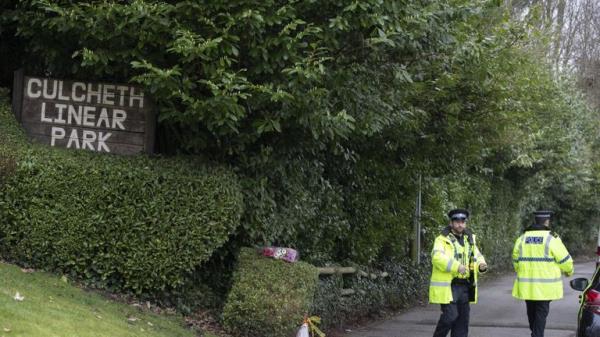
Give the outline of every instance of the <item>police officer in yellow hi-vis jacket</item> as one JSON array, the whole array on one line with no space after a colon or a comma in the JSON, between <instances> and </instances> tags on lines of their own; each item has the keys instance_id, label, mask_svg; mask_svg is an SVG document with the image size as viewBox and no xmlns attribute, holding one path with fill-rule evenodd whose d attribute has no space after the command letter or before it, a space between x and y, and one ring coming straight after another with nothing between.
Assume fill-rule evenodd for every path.
<instances>
[{"instance_id":1,"label":"police officer in yellow hi-vis jacket","mask_svg":"<svg viewBox=\"0 0 600 337\"><path fill-rule=\"evenodd\" d=\"M449 212L450 223L435 240L432 252L432 272L429 290L429 302L441 304L441 315L437 324L433 337L445 337L451 330L451 337L467 337L470 311L470 303L477 303L477 285L478 273L487 271L487 265L483 256L477 247L475 237L465 226L470 213L464 209L454 209Z\"/></svg>"},{"instance_id":2,"label":"police officer in yellow hi-vis jacket","mask_svg":"<svg viewBox=\"0 0 600 337\"><path fill-rule=\"evenodd\" d=\"M551 300L561 299L563 295L562 272L568 277L574 273L573 261L569 253L559 237L550 231L549 227L552 214L552 211L535 211L534 216L535 220L533 225L525 229L525 233L516 240L512 254L514 267L517 274L512 293L513 297L526 301L526 308L532 337L543 337L546 323L546 318L549 312L549 304Z\"/></svg>"}]
</instances>

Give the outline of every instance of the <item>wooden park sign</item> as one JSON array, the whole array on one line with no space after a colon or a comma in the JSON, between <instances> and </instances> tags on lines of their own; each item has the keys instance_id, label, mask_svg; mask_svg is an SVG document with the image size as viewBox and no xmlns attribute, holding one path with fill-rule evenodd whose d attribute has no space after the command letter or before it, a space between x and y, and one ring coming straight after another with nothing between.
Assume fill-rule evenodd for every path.
<instances>
[{"instance_id":1,"label":"wooden park sign","mask_svg":"<svg viewBox=\"0 0 600 337\"><path fill-rule=\"evenodd\" d=\"M155 122L155 107L140 87L129 85L64 80L29 76L23 76L22 72L16 71L13 92L13 110L17 119L23 126L30 138L50 146L89 150L99 152L122 154L152 153L154 144Z\"/></svg>"}]
</instances>

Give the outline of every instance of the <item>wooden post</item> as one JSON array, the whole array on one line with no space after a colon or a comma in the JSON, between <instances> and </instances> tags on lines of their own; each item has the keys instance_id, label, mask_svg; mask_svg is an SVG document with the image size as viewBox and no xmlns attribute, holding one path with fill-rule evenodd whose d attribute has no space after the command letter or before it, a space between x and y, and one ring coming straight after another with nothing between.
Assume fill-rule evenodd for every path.
<instances>
[{"instance_id":1,"label":"wooden post","mask_svg":"<svg viewBox=\"0 0 600 337\"><path fill-rule=\"evenodd\" d=\"M349 289L350 288L346 289L341 289L340 293L342 297L343 296L347 296L355 294L355 291L353 289Z\"/></svg>"},{"instance_id":2,"label":"wooden post","mask_svg":"<svg viewBox=\"0 0 600 337\"><path fill-rule=\"evenodd\" d=\"M156 132L156 126L157 120L156 116L158 107L153 101L152 103L152 107L146 115L145 126L146 124L146 135L145 152L150 155L154 153L155 146Z\"/></svg>"},{"instance_id":3,"label":"wooden post","mask_svg":"<svg viewBox=\"0 0 600 337\"><path fill-rule=\"evenodd\" d=\"M362 270L358 270L354 267L319 267L318 270L319 275L338 275L353 274L357 274L358 278L363 277L368 277L374 280L378 278L384 278L389 277L389 273L385 272L382 272L378 274L372 273L368 273ZM366 295L365 291L360 289L357 291L351 288L342 288L340 292L340 296L348 296L356 294L357 292L362 295Z\"/></svg>"},{"instance_id":4,"label":"wooden post","mask_svg":"<svg viewBox=\"0 0 600 337\"><path fill-rule=\"evenodd\" d=\"M421 180L422 178L420 173L418 179L418 190L416 200L413 231L414 229L414 239L412 242L412 259L416 264L420 264L421 246L421 203L422 189Z\"/></svg>"},{"instance_id":5,"label":"wooden post","mask_svg":"<svg viewBox=\"0 0 600 337\"><path fill-rule=\"evenodd\" d=\"M318 268L318 273L321 275L344 274L351 274L356 273L356 268L352 267L320 267L322 268Z\"/></svg>"},{"instance_id":6,"label":"wooden post","mask_svg":"<svg viewBox=\"0 0 600 337\"><path fill-rule=\"evenodd\" d=\"M13 86L12 99L12 109L16 119L19 123L23 120L21 118L23 99L23 94L24 74L24 70L21 68L14 72Z\"/></svg>"}]
</instances>

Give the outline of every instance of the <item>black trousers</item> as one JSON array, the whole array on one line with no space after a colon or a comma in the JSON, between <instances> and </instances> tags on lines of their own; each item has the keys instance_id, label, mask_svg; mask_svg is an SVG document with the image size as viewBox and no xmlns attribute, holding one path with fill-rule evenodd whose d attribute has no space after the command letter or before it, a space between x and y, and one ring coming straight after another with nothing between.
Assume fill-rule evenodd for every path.
<instances>
[{"instance_id":1,"label":"black trousers","mask_svg":"<svg viewBox=\"0 0 600 337\"><path fill-rule=\"evenodd\" d=\"M441 309L442 313L437 324L433 337L446 337L449 331L451 332L451 337L468 337L468 329L470 312L469 295L469 286L465 284L452 285L453 302L446 304L442 304Z\"/></svg>"},{"instance_id":2,"label":"black trousers","mask_svg":"<svg viewBox=\"0 0 600 337\"><path fill-rule=\"evenodd\" d=\"M531 332L531 337L544 337L544 332L546 324L546 319L548 315L549 311L549 307L550 301L542 301L526 300L526 305L529 325Z\"/></svg>"}]
</instances>

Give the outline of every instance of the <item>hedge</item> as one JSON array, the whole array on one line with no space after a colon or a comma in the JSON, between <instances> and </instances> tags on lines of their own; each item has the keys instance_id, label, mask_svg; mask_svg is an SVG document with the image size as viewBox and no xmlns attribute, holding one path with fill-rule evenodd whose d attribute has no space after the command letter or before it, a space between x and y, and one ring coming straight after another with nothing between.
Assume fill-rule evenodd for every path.
<instances>
[{"instance_id":1,"label":"hedge","mask_svg":"<svg viewBox=\"0 0 600 337\"><path fill-rule=\"evenodd\" d=\"M321 317L323 323L322 328L326 330L343 328L348 322L354 324L368 319L381 318L382 313L401 310L427 301L428 288L431 271L431 261L428 254L423 254L420 265L415 265L406 258L390 260L383 263L377 268L371 268L359 265L352 265L358 270L372 274L380 275L384 270L389 276L373 278L369 276L362 276L358 273L345 275L337 274L321 277L317 288L313 305L312 313ZM354 289L354 294L344 296L341 291L344 287Z\"/></svg>"},{"instance_id":2,"label":"hedge","mask_svg":"<svg viewBox=\"0 0 600 337\"><path fill-rule=\"evenodd\" d=\"M243 248L239 254L238 265L234 275L233 285L223 311L223 319L224 327L231 333L237 336L283 337L292 335L302 322L303 316L310 311L318 280L318 273L317 268L307 263L301 262L289 263L260 256L256 251L250 248Z\"/></svg>"},{"instance_id":3,"label":"hedge","mask_svg":"<svg viewBox=\"0 0 600 337\"><path fill-rule=\"evenodd\" d=\"M119 156L61 149L29 143L7 107L3 105L0 109L0 252L3 258L28 266L61 272L83 280L92 285L112 290L146 294L156 293L181 286L196 267L207 260L215 250L223 245L238 226L243 207L243 200L237 177L226 168L213 166L186 158L151 158L145 155L133 156Z\"/></svg>"}]
</instances>

